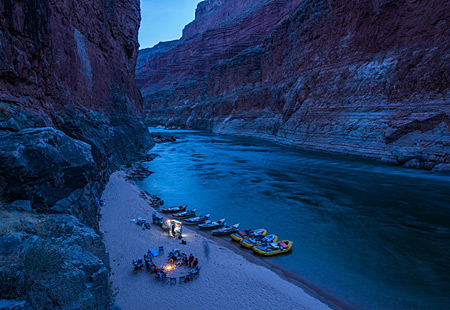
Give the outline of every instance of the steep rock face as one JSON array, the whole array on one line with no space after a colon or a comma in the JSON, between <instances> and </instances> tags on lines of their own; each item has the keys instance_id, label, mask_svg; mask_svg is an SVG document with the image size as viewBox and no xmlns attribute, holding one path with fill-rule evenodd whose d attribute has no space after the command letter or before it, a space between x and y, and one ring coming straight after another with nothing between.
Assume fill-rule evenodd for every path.
<instances>
[{"instance_id":1,"label":"steep rock face","mask_svg":"<svg viewBox=\"0 0 450 310\"><path fill-rule=\"evenodd\" d=\"M139 62L143 65L138 67L136 79L144 98L155 95L162 89L170 92L174 86L187 82L189 86L194 82L205 83L203 78L210 68L220 61L231 58L246 49L260 43L268 33L274 29L286 15L289 7L300 0L292 0L286 1L282 0L258 1L238 0L219 1L215 0L200 2L197 14L199 18L186 27L185 34L181 40L168 49L153 53L142 51ZM222 16L231 16L223 21ZM157 44L156 49L161 50L161 46ZM152 100L143 99L148 103ZM197 30L188 30L192 28Z\"/></svg>"},{"instance_id":2,"label":"steep rock face","mask_svg":"<svg viewBox=\"0 0 450 310\"><path fill-rule=\"evenodd\" d=\"M0 209L2 219L11 218L11 222L2 221L1 234L14 235L13 241L0 239L0 249L9 249L0 253L0 299L12 300L11 304L25 305L25 309L110 309L113 305L109 282L109 263L98 227L98 218L100 206L98 201L109 173L121 164L148 149L153 142L142 120L142 99L134 81L138 47L137 36L140 21L139 0L108 0L78 1L36 0L22 1L0 0Z\"/></svg>"},{"instance_id":3,"label":"steep rock face","mask_svg":"<svg viewBox=\"0 0 450 310\"><path fill-rule=\"evenodd\" d=\"M30 199L32 208L42 212L53 212L73 214L77 215L92 227L97 227L97 206L94 197L99 197L100 189L98 182L100 181L99 173L92 156L90 145L72 138L53 128L31 128L1 136L0 147L0 191L11 200L25 200Z\"/></svg>"},{"instance_id":4,"label":"steep rock face","mask_svg":"<svg viewBox=\"0 0 450 310\"><path fill-rule=\"evenodd\" d=\"M131 0L107 1L63 1L49 0L15 1L5 0L0 3L0 103L1 107L0 122L13 118L20 128L51 126L63 131L70 136L84 141L95 147L95 158L99 166L105 167L107 163L124 160L129 156L120 149L137 149L136 145L148 146L150 142L145 128L139 120L142 110L141 98L134 81L138 45L137 36L140 21L139 2Z\"/></svg>"},{"instance_id":5,"label":"steep rock face","mask_svg":"<svg viewBox=\"0 0 450 310\"><path fill-rule=\"evenodd\" d=\"M410 0L396 1L360 1L356 2L304 0L292 12L264 41L261 46L246 50L230 59L212 66L204 77L205 84L195 96L183 91L184 78L181 74L174 92L162 92L145 98L150 123L181 124L221 132L258 136L308 149L362 156L412 167L440 170L448 170L450 165L450 100L450 71L448 65L450 58L450 4L444 1L419 2Z\"/></svg>"}]
</instances>

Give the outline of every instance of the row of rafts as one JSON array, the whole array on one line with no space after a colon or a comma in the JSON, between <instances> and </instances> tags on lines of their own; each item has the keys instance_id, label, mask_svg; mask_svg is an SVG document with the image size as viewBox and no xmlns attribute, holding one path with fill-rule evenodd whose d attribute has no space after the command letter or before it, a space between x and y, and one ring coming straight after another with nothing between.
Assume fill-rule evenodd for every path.
<instances>
[{"instance_id":1,"label":"row of rafts","mask_svg":"<svg viewBox=\"0 0 450 310\"><path fill-rule=\"evenodd\" d=\"M196 214L196 208L187 210L187 205L173 207L161 208L160 212L171 215L174 220L179 220L184 225L197 225L198 230L212 230L212 235L219 236L230 236L233 240L239 242L244 247L252 249L255 253L266 256L270 256L289 252L292 248L293 242L289 240L278 241L278 236L272 234L267 236L267 230L263 229L247 230L239 231L239 223L232 225L227 225L224 218L214 221L209 220L211 214L206 214L198 216ZM173 224L175 229L178 229L177 224L170 220L163 221L163 218L153 215L153 223L161 225L162 228L170 230Z\"/></svg>"}]
</instances>

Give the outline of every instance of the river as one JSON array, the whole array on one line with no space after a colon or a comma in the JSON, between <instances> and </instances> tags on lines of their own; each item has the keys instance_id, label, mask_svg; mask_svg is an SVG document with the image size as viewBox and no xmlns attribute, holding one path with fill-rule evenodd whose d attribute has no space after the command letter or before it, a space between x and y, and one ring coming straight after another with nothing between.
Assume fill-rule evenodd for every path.
<instances>
[{"instance_id":1,"label":"river","mask_svg":"<svg viewBox=\"0 0 450 310\"><path fill-rule=\"evenodd\" d=\"M271 262L297 275L316 288L356 309L399 309L442 310L450 304L450 177L433 173L379 164L371 161L299 150L256 139L187 131L170 131L169 134L177 137L177 142L157 144L151 152L161 155L147 165L155 173L138 184L141 188L162 196L167 206L185 204L197 208L197 214L211 213L211 220L225 217L228 224L240 223L241 228L265 228L270 232L295 243L291 254L267 258Z\"/></svg>"}]
</instances>

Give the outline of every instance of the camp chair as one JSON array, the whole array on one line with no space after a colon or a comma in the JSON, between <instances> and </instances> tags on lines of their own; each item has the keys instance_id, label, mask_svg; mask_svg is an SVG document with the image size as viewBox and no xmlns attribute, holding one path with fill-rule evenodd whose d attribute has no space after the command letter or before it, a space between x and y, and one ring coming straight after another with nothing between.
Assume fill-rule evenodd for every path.
<instances>
[{"instance_id":1,"label":"camp chair","mask_svg":"<svg viewBox=\"0 0 450 310\"><path fill-rule=\"evenodd\" d=\"M175 285L176 283L176 278L174 277L169 278L170 280L170 285Z\"/></svg>"},{"instance_id":2,"label":"camp chair","mask_svg":"<svg viewBox=\"0 0 450 310\"><path fill-rule=\"evenodd\" d=\"M164 252L164 248L165 247L161 246L159 248L159 254L163 254Z\"/></svg>"},{"instance_id":3,"label":"camp chair","mask_svg":"<svg viewBox=\"0 0 450 310\"><path fill-rule=\"evenodd\" d=\"M155 274L155 276L158 280L162 282L166 282L168 279L168 278L165 273L161 272L159 272Z\"/></svg>"},{"instance_id":4,"label":"camp chair","mask_svg":"<svg viewBox=\"0 0 450 310\"><path fill-rule=\"evenodd\" d=\"M181 276L180 278L179 276L179 282L180 284L185 282L185 278L187 278L185 276Z\"/></svg>"},{"instance_id":5,"label":"camp chair","mask_svg":"<svg viewBox=\"0 0 450 310\"><path fill-rule=\"evenodd\" d=\"M192 269L189 273L190 276L194 279L198 278L200 271L202 266L198 266L198 271L197 271L194 269Z\"/></svg>"}]
</instances>

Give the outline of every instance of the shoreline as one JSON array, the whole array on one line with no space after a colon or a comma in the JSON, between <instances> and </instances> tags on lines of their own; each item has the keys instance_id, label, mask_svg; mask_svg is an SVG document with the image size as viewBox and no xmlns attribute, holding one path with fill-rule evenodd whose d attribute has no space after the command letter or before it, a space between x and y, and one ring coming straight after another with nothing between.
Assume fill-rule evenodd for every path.
<instances>
[{"instance_id":1,"label":"shoreline","mask_svg":"<svg viewBox=\"0 0 450 310\"><path fill-rule=\"evenodd\" d=\"M238 245L222 237L217 237L200 230L195 230L189 227L183 226L183 231L187 228L193 232L198 233L218 244L225 246L251 263L259 265L274 272L284 280L288 281L302 289L310 296L319 300L334 310L356 310L356 306L351 306L331 296L322 290L315 287L303 279L298 275L292 272L286 270L282 267L276 264L269 262L262 257L257 256L250 252L243 252Z\"/></svg>"},{"instance_id":2,"label":"shoreline","mask_svg":"<svg viewBox=\"0 0 450 310\"><path fill-rule=\"evenodd\" d=\"M296 275L258 257L242 251L228 240L214 237L204 232L184 226L183 239L188 240L189 245L196 243L197 252L208 243L213 249L210 256L216 256L216 252L222 252L226 249L230 252L225 260L236 261L235 265L230 266L233 270L211 270L213 274L222 273L226 279L236 277L238 267L237 262L246 266L245 270L239 270L239 273L246 272L251 274L250 279L261 277L265 280L259 285L270 286L270 291L277 290L292 299L292 306L287 303L287 309L321 309L350 310L351 308L314 287ZM117 219L122 220L123 216L116 214L117 218L108 224L106 218L102 216L101 229L105 230L104 241L111 260L111 280L119 289L116 302L125 310L129 302L130 295L134 295L134 290L129 290L135 280L131 280L131 265L127 266L126 262L131 262L131 255L125 260L126 252L134 252L135 248L125 251L120 241L115 239L127 238L134 234L142 236L149 233L161 241L180 247L178 240L167 238L167 234L158 227L152 224L151 230L144 231L129 222L127 218L122 224L128 232L120 232L114 237L110 229L118 227ZM104 212L115 203L117 210L130 212L137 208L139 199L139 207L147 212L146 218L151 218L150 214L158 211L148 204L149 196L137 186L133 180L126 180L126 173L122 171L113 174L104 193L105 206L102 210L102 215L110 215ZM207 254L203 273L207 273L217 265L223 265L223 257L215 257L214 266L208 266L210 258ZM122 183L118 185L123 191L121 196L111 192L110 187L111 183ZM248 284L239 286L239 290L249 291L254 294L260 293L257 286L253 288L247 288ZM162 284L153 279L145 283L153 282L163 295L168 292L161 290ZM118 201L127 199L130 206L134 204L136 208L130 209ZM177 284L178 288L188 289L195 283ZM127 309L140 309L145 307L134 304ZM220 294L216 299L225 298L222 292L216 291L212 294ZM237 300L236 306L241 306L241 300ZM141 239L147 244L149 237ZM119 267L124 260L126 267ZM185 302L181 295L178 302ZM201 265L205 260L204 254L201 260ZM288 288L279 289L283 286L288 286ZM285 292L295 291L295 294ZM205 279L206 275L198 279ZM142 257L143 254L134 254ZM114 199L109 195L113 193ZM212 305L215 301L209 301ZM124 184L129 186L128 190ZM289 287L290 284L296 288Z\"/></svg>"},{"instance_id":3,"label":"shoreline","mask_svg":"<svg viewBox=\"0 0 450 310\"><path fill-rule=\"evenodd\" d=\"M189 129L165 129L160 133L170 133L170 131L176 132L181 130L181 132L186 131L199 132L236 137L250 138L273 143L280 146L290 147L301 151L315 153L322 155L326 155L339 156L343 158L361 160L376 165L400 168L406 171L430 173L431 175L446 176L450 175L450 167L445 163L438 163L431 169L426 169L423 167L407 167L402 164L400 164L389 154L384 154L384 156L378 156L371 153L366 154L360 153L344 152L334 151L329 149L308 147L303 145L305 143L299 143L302 141L293 138L279 137L266 134L256 134L223 130L211 130ZM148 127L148 129L157 128L156 126Z\"/></svg>"}]
</instances>

